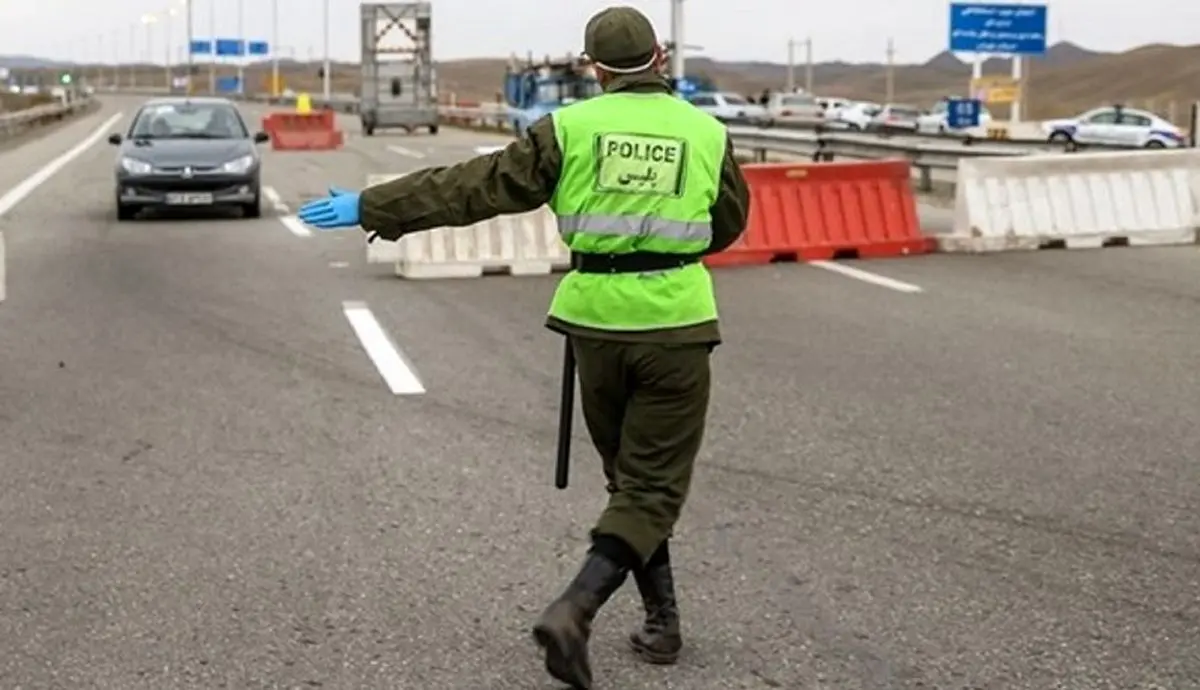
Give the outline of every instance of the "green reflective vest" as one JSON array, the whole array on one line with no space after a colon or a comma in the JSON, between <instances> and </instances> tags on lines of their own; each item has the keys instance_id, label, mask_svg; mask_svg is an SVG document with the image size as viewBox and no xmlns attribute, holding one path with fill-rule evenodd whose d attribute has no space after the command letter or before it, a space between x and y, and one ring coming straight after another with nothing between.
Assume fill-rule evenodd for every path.
<instances>
[{"instance_id":1,"label":"green reflective vest","mask_svg":"<svg viewBox=\"0 0 1200 690\"><path fill-rule=\"evenodd\" d=\"M563 159L561 177L549 206L557 216L560 235L573 253L624 254L640 251L697 255L708 247L712 238L710 209L716 198L726 145L726 130L717 120L670 94L615 93L598 96L555 111L552 116ZM705 265L697 262L680 268L642 273L602 274L568 273L559 284L550 307L550 316L567 323L600 330L639 331L690 326L718 319L712 280Z\"/></svg>"}]
</instances>

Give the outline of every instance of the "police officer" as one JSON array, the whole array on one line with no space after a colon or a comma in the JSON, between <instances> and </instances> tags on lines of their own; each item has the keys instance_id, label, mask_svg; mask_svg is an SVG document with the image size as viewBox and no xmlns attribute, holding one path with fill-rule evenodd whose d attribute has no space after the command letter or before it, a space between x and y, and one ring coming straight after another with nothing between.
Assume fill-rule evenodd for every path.
<instances>
[{"instance_id":1,"label":"police officer","mask_svg":"<svg viewBox=\"0 0 1200 690\"><path fill-rule=\"evenodd\" d=\"M550 305L547 327L570 338L577 362L581 403L586 425L601 458L610 498L591 534L592 545L578 574L537 621L532 634L544 651L547 672L575 688L590 688L592 679L587 646L595 614L632 572L646 616L629 641L634 651L648 663L671 664L683 646L668 542L688 493L705 426L710 386L709 357L720 339L713 284L701 258L729 247L746 227L749 191L736 163L726 130L718 121L675 96L661 71L666 59L649 19L631 7L612 7L597 14L587 24L583 44L605 94L562 108L531 125L526 134L503 150L449 167L430 168L356 194L338 190L301 208L300 218L319 229L359 225L387 240L431 228L472 224L502 214L525 212L549 203L576 265L561 281Z\"/></svg>"}]
</instances>

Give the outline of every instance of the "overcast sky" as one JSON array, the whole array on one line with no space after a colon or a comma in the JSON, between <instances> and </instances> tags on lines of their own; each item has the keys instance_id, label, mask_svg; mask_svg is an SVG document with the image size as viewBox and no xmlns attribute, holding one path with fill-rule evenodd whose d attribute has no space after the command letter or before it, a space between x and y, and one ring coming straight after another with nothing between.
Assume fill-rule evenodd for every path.
<instances>
[{"instance_id":1,"label":"overcast sky","mask_svg":"<svg viewBox=\"0 0 1200 690\"><path fill-rule=\"evenodd\" d=\"M816 60L882 61L889 37L895 40L898 62L920 62L947 47L948 2L941 0L687 0L687 43L701 46L713 58L787 61L787 39L812 36ZM156 13L163 17L172 4L183 5L184 0L0 0L0 54L24 54L81 60L128 58L132 39L142 60L146 59L147 30L139 24L142 15ZM581 49L583 24L592 13L611 4L597 0L434 0L434 59L509 55L512 51L558 54ZM1091 48L1117 50L1152 42L1189 44L1200 42L1200 4L1170 0L1141 0L1121 3L1104 0L1050 0L1050 41L1069 40ZM233 38L239 34L239 3L243 9L245 38L271 40L273 0L192 0L196 37L212 34L211 17L215 6L217 34ZM279 43L285 56L291 52L301 58L323 55L323 0L276 0L280 8ZM358 0L328 0L331 8L331 47L335 59L358 59ZM664 38L669 32L669 0L627 0L648 13ZM156 63L165 61L166 27L162 22L152 29L151 43ZM187 34L181 15L170 27L177 56Z\"/></svg>"}]
</instances>

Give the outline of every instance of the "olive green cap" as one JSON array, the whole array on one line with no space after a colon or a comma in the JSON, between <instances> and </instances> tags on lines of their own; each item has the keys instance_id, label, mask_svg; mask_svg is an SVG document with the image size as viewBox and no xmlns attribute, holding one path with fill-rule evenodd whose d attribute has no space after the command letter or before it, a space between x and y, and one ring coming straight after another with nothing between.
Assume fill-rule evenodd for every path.
<instances>
[{"instance_id":1,"label":"olive green cap","mask_svg":"<svg viewBox=\"0 0 1200 690\"><path fill-rule=\"evenodd\" d=\"M594 15L586 24L584 42L584 54L601 68L635 71L649 67L658 44L656 33L649 19L640 11L635 8L626 6L609 7Z\"/></svg>"}]
</instances>

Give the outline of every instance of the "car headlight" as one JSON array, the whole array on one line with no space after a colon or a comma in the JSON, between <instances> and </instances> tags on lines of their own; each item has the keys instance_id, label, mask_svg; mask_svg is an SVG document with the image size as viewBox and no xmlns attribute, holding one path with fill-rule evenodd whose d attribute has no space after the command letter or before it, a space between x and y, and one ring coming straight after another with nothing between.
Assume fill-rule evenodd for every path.
<instances>
[{"instance_id":1,"label":"car headlight","mask_svg":"<svg viewBox=\"0 0 1200 690\"><path fill-rule=\"evenodd\" d=\"M244 173L252 167L255 161L254 156L247 155L225 163L221 168L222 172L237 174Z\"/></svg>"},{"instance_id":2,"label":"car headlight","mask_svg":"<svg viewBox=\"0 0 1200 690\"><path fill-rule=\"evenodd\" d=\"M153 166L146 162L127 157L122 157L120 164L123 170L130 174L141 175L150 174L153 170Z\"/></svg>"}]
</instances>

